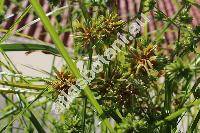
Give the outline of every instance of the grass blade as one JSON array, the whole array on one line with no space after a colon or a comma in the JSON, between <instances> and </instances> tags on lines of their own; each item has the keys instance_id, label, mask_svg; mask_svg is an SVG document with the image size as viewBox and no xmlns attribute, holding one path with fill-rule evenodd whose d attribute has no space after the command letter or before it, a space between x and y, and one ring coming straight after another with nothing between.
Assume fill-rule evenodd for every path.
<instances>
[{"instance_id":1,"label":"grass blade","mask_svg":"<svg viewBox=\"0 0 200 133\"><path fill-rule=\"evenodd\" d=\"M14 89L16 90L4 88L0 88L0 93L6 93L4 94L11 93L17 94L20 93L25 93L23 94L27 93L36 94L39 93L35 91L31 91L27 89L22 89L24 90L18 89Z\"/></svg>"},{"instance_id":2,"label":"grass blade","mask_svg":"<svg viewBox=\"0 0 200 133\"><path fill-rule=\"evenodd\" d=\"M1 116L0 119L1 120L11 115L15 114L18 110L19 109L15 109L8 111L5 115Z\"/></svg>"},{"instance_id":3,"label":"grass blade","mask_svg":"<svg viewBox=\"0 0 200 133\"><path fill-rule=\"evenodd\" d=\"M20 16L15 22L9 29L6 34L4 34L2 38L0 40L0 44L9 38L10 34L11 36L14 31L16 27L21 21L30 10L32 7L33 6L29 5Z\"/></svg>"},{"instance_id":4,"label":"grass blade","mask_svg":"<svg viewBox=\"0 0 200 133\"><path fill-rule=\"evenodd\" d=\"M186 6L182 6L174 16L172 17L171 21L167 22L164 26L161 31L159 31L156 37L156 40L152 43L155 43L155 45L158 41L159 43L159 41L165 32L172 23L177 17L185 7Z\"/></svg>"},{"instance_id":5,"label":"grass blade","mask_svg":"<svg viewBox=\"0 0 200 133\"><path fill-rule=\"evenodd\" d=\"M194 133L193 132L197 126L198 123L200 119L200 109L194 120L190 129L190 133Z\"/></svg>"},{"instance_id":6,"label":"grass blade","mask_svg":"<svg viewBox=\"0 0 200 133\"><path fill-rule=\"evenodd\" d=\"M36 23L40 21L40 18L36 19L32 21L24 26L17 30L16 29L16 33L21 31L27 28ZM61 7L56 9L51 12L47 13L46 16L49 16L54 14L58 12L62 12L61 11L66 9L67 7L68 9L68 5Z\"/></svg>"},{"instance_id":7,"label":"grass blade","mask_svg":"<svg viewBox=\"0 0 200 133\"><path fill-rule=\"evenodd\" d=\"M0 38L0 45L12 35L16 27L21 21L30 10L32 7L30 4L19 17L15 22L3 36L3 37ZM3 56L6 60L10 67L13 67L16 71L18 74L19 72L15 66L5 52L0 48L0 52L1 52Z\"/></svg>"},{"instance_id":8,"label":"grass blade","mask_svg":"<svg viewBox=\"0 0 200 133\"><path fill-rule=\"evenodd\" d=\"M45 133L45 131L41 125L40 123L32 112L30 112L30 117L29 118L35 127L37 129L38 133Z\"/></svg>"},{"instance_id":9,"label":"grass blade","mask_svg":"<svg viewBox=\"0 0 200 133\"><path fill-rule=\"evenodd\" d=\"M60 53L57 51L58 50L49 45L37 44L21 44L17 43L15 44L2 44L1 43L0 48L6 52L9 51L31 51L40 50L51 53L52 54L57 55Z\"/></svg>"},{"instance_id":10,"label":"grass blade","mask_svg":"<svg viewBox=\"0 0 200 133\"><path fill-rule=\"evenodd\" d=\"M4 4L4 0L1 0L0 3L0 13L4 12L3 11Z\"/></svg>"},{"instance_id":11,"label":"grass blade","mask_svg":"<svg viewBox=\"0 0 200 133\"><path fill-rule=\"evenodd\" d=\"M14 82L4 81L0 80L0 84L3 85L11 86L14 87L25 88L37 90L44 90L46 87L46 85L36 85L21 83Z\"/></svg>"},{"instance_id":12,"label":"grass blade","mask_svg":"<svg viewBox=\"0 0 200 133\"><path fill-rule=\"evenodd\" d=\"M12 121L5 126L0 130L0 133L7 129L10 125L22 115L32 104L36 101L48 90L48 86L39 94L38 95L29 105L22 109L22 111L20 111L18 115L12 120L14 121Z\"/></svg>"},{"instance_id":13,"label":"grass blade","mask_svg":"<svg viewBox=\"0 0 200 133\"><path fill-rule=\"evenodd\" d=\"M166 123L167 122L171 121L178 117L179 116L183 113L187 111L189 109L194 106L199 106L200 104L200 99L197 100L192 103L191 103L185 107L182 108L177 111L166 117L165 118L164 120L159 121L155 123L156 126L160 126Z\"/></svg>"}]
</instances>

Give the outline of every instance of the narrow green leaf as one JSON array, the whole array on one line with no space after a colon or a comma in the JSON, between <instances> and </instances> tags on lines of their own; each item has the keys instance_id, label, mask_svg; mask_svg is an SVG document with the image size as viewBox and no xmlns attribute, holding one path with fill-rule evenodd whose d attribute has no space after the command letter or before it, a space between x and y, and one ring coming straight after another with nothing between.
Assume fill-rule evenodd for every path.
<instances>
[{"instance_id":1,"label":"narrow green leaf","mask_svg":"<svg viewBox=\"0 0 200 133\"><path fill-rule=\"evenodd\" d=\"M22 94L27 93L36 94L39 93L35 91L31 91L28 89L22 89L24 90L20 89L16 89L12 90L14 89L0 88L0 93L5 93L3 94L12 93L16 94L20 93L24 93Z\"/></svg>"},{"instance_id":2,"label":"narrow green leaf","mask_svg":"<svg viewBox=\"0 0 200 133\"><path fill-rule=\"evenodd\" d=\"M85 96L83 99L83 104L82 117L82 133L85 133L85 124L86 114L87 102L87 98Z\"/></svg>"},{"instance_id":3,"label":"narrow green leaf","mask_svg":"<svg viewBox=\"0 0 200 133\"><path fill-rule=\"evenodd\" d=\"M164 26L161 31L158 31L158 33L156 37L156 40L154 41L155 45L158 41L159 43L159 41L168 28L174 21L185 7L184 4L172 18L171 21L167 22Z\"/></svg>"},{"instance_id":4,"label":"narrow green leaf","mask_svg":"<svg viewBox=\"0 0 200 133\"><path fill-rule=\"evenodd\" d=\"M9 29L3 36L3 37L0 38L0 45L5 41L12 35L14 31L17 26L26 15L30 10L32 7L30 4L17 19L14 23ZM6 60L10 67L14 69L16 72L16 73L20 73L19 72L15 66L5 52L0 48L0 52L1 52L3 56Z\"/></svg>"},{"instance_id":5,"label":"narrow green leaf","mask_svg":"<svg viewBox=\"0 0 200 133\"><path fill-rule=\"evenodd\" d=\"M0 84L3 85L12 86L13 87L24 88L38 90L44 90L46 87L46 85L37 85L27 84L14 82L4 81L0 80Z\"/></svg>"},{"instance_id":6,"label":"narrow green leaf","mask_svg":"<svg viewBox=\"0 0 200 133\"><path fill-rule=\"evenodd\" d=\"M194 133L193 132L197 126L198 123L200 119L200 109L194 120L190 129L190 133Z\"/></svg>"},{"instance_id":7,"label":"narrow green leaf","mask_svg":"<svg viewBox=\"0 0 200 133\"><path fill-rule=\"evenodd\" d=\"M57 55L60 53L56 50L58 49L56 49L50 45L36 44L23 44L17 43L15 44L1 44L0 47L2 49L6 52L9 51L32 51L41 50L45 52L48 52L55 55Z\"/></svg>"},{"instance_id":8,"label":"narrow green leaf","mask_svg":"<svg viewBox=\"0 0 200 133\"><path fill-rule=\"evenodd\" d=\"M45 133L45 131L41 125L40 123L32 112L30 112L30 117L29 117L31 121L35 127L37 129L38 133Z\"/></svg>"},{"instance_id":9,"label":"narrow green leaf","mask_svg":"<svg viewBox=\"0 0 200 133\"><path fill-rule=\"evenodd\" d=\"M38 95L29 105L22 109L14 119L9 123L3 127L0 131L0 133L7 129L11 124L12 126L12 123L18 119L31 105L36 101L47 91L48 87L48 86L39 94Z\"/></svg>"},{"instance_id":10,"label":"narrow green leaf","mask_svg":"<svg viewBox=\"0 0 200 133\"><path fill-rule=\"evenodd\" d=\"M3 44L1 43L8 39L10 35L12 35L16 27L21 21L24 17L30 10L32 7L33 6L29 5L20 16L15 22L9 29L6 34L4 34L2 38L0 40L0 44Z\"/></svg>"},{"instance_id":11,"label":"narrow green leaf","mask_svg":"<svg viewBox=\"0 0 200 133\"><path fill-rule=\"evenodd\" d=\"M165 124L165 123L173 120L179 116L183 113L187 111L189 109L194 106L199 106L200 104L200 99L197 100L192 103L191 103L185 107L180 109L177 111L166 117L165 118L164 120L159 121L154 124L157 126L159 126Z\"/></svg>"},{"instance_id":12,"label":"narrow green leaf","mask_svg":"<svg viewBox=\"0 0 200 133\"><path fill-rule=\"evenodd\" d=\"M16 30L16 34L17 33L24 30L25 29L36 23L40 21L40 18L38 18L34 20L25 25L19 29ZM46 16L48 16L56 14L59 12L62 13L67 7L68 9L68 5L65 5L65 6L58 8L57 8L54 10L46 14Z\"/></svg>"},{"instance_id":13,"label":"narrow green leaf","mask_svg":"<svg viewBox=\"0 0 200 133\"><path fill-rule=\"evenodd\" d=\"M11 110L7 112L2 116L0 117L0 121L1 120L11 115L13 116L18 110L19 109L14 108L16 109Z\"/></svg>"},{"instance_id":14,"label":"narrow green leaf","mask_svg":"<svg viewBox=\"0 0 200 133\"><path fill-rule=\"evenodd\" d=\"M4 0L1 0L0 3L0 13L4 12L3 11L4 4Z\"/></svg>"}]
</instances>

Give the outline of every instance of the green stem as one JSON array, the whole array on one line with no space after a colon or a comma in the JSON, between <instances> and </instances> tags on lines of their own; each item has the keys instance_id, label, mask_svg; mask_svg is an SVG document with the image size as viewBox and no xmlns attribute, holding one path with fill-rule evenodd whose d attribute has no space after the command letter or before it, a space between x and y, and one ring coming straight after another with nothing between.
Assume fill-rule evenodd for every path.
<instances>
[{"instance_id":1,"label":"green stem","mask_svg":"<svg viewBox=\"0 0 200 133\"><path fill-rule=\"evenodd\" d=\"M14 31L17 26L26 15L30 10L32 7L33 6L29 5L20 16L15 22L9 29L6 33L6 35L5 33L1 39L0 37L0 45L10 37L8 36L11 36L12 35ZM5 59L6 59L7 63L14 68L17 72L18 74L19 72L15 66L7 55L3 50L3 49L0 48L0 51Z\"/></svg>"},{"instance_id":2,"label":"green stem","mask_svg":"<svg viewBox=\"0 0 200 133\"><path fill-rule=\"evenodd\" d=\"M0 3L0 12L1 14L4 10L4 0L1 0Z\"/></svg>"},{"instance_id":3,"label":"green stem","mask_svg":"<svg viewBox=\"0 0 200 133\"><path fill-rule=\"evenodd\" d=\"M87 97L84 97L83 100L83 105L82 118L82 133L86 132L85 131L85 123L86 115L87 101Z\"/></svg>"},{"instance_id":4,"label":"green stem","mask_svg":"<svg viewBox=\"0 0 200 133\"><path fill-rule=\"evenodd\" d=\"M17 90L15 89L16 90L4 88L0 88L0 93L6 94L11 93L15 94L24 93L37 94L39 93L35 91L31 91L27 89L22 89L24 90L18 89Z\"/></svg>"},{"instance_id":5,"label":"green stem","mask_svg":"<svg viewBox=\"0 0 200 133\"><path fill-rule=\"evenodd\" d=\"M0 40L0 44L9 38L10 35L13 34L14 30L21 21L26 15L30 10L32 7L33 6L29 5L20 16L15 22L9 29L5 35L4 33L4 35Z\"/></svg>"},{"instance_id":6,"label":"green stem","mask_svg":"<svg viewBox=\"0 0 200 133\"><path fill-rule=\"evenodd\" d=\"M46 85L33 85L29 84L17 83L6 81L0 81L0 84L3 85L15 87L21 88L25 88L37 90L44 90L46 87Z\"/></svg>"},{"instance_id":7,"label":"green stem","mask_svg":"<svg viewBox=\"0 0 200 133\"><path fill-rule=\"evenodd\" d=\"M48 85L41 93L37 95L37 96L33 101L20 111L17 115L13 120L13 121L9 123L0 130L0 133L4 131L15 121L29 108L32 104L36 101L48 90Z\"/></svg>"},{"instance_id":8,"label":"green stem","mask_svg":"<svg viewBox=\"0 0 200 133\"><path fill-rule=\"evenodd\" d=\"M159 41L167 29L172 23L173 21L174 23L174 21L185 7L186 6L182 6L179 10L174 16L171 20L172 21L167 22L164 27L165 28L161 28L163 29L157 34L156 40L152 43L157 44L158 41L159 43Z\"/></svg>"},{"instance_id":9,"label":"green stem","mask_svg":"<svg viewBox=\"0 0 200 133\"><path fill-rule=\"evenodd\" d=\"M164 120L159 121L155 123L156 126L160 126L166 123L167 122L171 121L178 117L179 116L183 113L187 111L189 109L194 106L199 106L200 104L200 99L196 100L195 102L191 103L185 107L181 109L179 109L179 110L164 118Z\"/></svg>"},{"instance_id":10,"label":"green stem","mask_svg":"<svg viewBox=\"0 0 200 133\"><path fill-rule=\"evenodd\" d=\"M194 120L190 129L189 133L193 133L193 132L197 126L198 123L200 119L200 109L196 116Z\"/></svg>"}]
</instances>

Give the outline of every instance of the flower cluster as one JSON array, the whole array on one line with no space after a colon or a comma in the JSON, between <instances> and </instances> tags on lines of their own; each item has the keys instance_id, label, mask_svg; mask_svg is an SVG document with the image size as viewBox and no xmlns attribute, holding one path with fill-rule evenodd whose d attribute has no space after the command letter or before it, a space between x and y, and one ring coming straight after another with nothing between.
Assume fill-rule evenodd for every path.
<instances>
[{"instance_id":1,"label":"flower cluster","mask_svg":"<svg viewBox=\"0 0 200 133\"><path fill-rule=\"evenodd\" d=\"M132 66L135 66L133 67L132 67L133 71L137 74L141 71L145 72L149 74L150 73L150 69L154 69L152 68L155 67L156 63L156 59L157 57L155 53L155 47L152 46L154 45L149 44L148 46L144 48L140 46L137 50L135 49L130 49L130 53L132 54L129 55L132 60Z\"/></svg>"},{"instance_id":2,"label":"flower cluster","mask_svg":"<svg viewBox=\"0 0 200 133\"><path fill-rule=\"evenodd\" d=\"M97 55L97 60L94 62L92 64L91 70L86 68L84 68L83 64L85 64L81 61L78 61L77 64L78 68L79 67L81 74L83 78L77 80L76 85L73 85L69 88L68 84L65 79L62 78L67 76L61 76L60 80L62 81L55 83L59 85L55 86L60 90L61 89L62 90L61 92L63 96L59 96L58 99L58 104L61 104L68 108L70 103L72 102L74 98L78 96L78 95L81 91L83 89L88 85L92 82L91 81L95 79L95 74L100 73L103 71L103 64L109 65L108 64L114 59L116 58L117 52L121 52L120 48L125 48L126 45L129 44L129 40L127 39L125 35L121 34L118 32L117 34L118 38L112 44L110 48L108 48L104 51L104 55ZM132 35L132 36L129 37L130 40L133 40L133 36L135 37L140 31L140 25L142 25L142 22L138 19L137 18L136 22L132 23L130 27L129 26L129 30ZM112 31L118 28L116 27L112 28L108 26L116 26L116 25L109 21L113 19L111 17L109 20L105 20L105 22L107 25L106 29L103 30L103 28L101 32L103 32L101 36L99 37L105 37L110 32L106 30L108 29ZM115 93L119 94L119 95L118 100L119 98L122 102L123 100L123 99L126 94L123 92L119 92L121 91ZM57 109L58 110L54 112L59 112L64 110L63 108L58 109L59 107L54 104L53 109L53 110ZM68 89L68 95L63 91L62 87L67 87ZM145 18L144 19L149 21L148 18L146 18L144 14L141 15ZM60 82L62 85L61 87L59 84ZM134 90L130 92L134 93ZM85 30L83 29L82 29L83 31ZM92 36L88 37L91 38L91 37ZM106 59L104 58L105 56L106 58ZM129 91L125 92L128 93L128 92ZM127 101L125 100L124 100L125 102ZM104 34L105 36L102 35ZM64 80L64 84L63 82ZM66 100L67 98L67 102Z\"/></svg>"},{"instance_id":3,"label":"flower cluster","mask_svg":"<svg viewBox=\"0 0 200 133\"><path fill-rule=\"evenodd\" d=\"M111 13L106 13L106 15L104 16L98 16L97 18L93 18L88 22L90 23L84 23L77 20L73 24L75 28L75 42L79 45L80 45L85 49L83 50L91 49L98 41L100 45L96 45L96 47L103 47L100 44L105 44L106 40L107 40L113 36L115 36L119 31L120 33L125 24L125 22L119 19L117 14Z\"/></svg>"}]
</instances>

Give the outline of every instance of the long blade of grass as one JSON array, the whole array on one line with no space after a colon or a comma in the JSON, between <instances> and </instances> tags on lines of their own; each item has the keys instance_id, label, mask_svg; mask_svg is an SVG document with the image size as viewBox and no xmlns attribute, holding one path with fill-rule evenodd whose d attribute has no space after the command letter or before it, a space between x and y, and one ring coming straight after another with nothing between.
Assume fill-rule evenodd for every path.
<instances>
[{"instance_id":1,"label":"long blade of grass","mask_svg":"<svg viewBox=\"0 0 200 133\"><path fill-rule=\"evenodd\" d=\"M179 116L183 113L190 109L191 107L195 106L199 106L200 104L200 99L197 100L191 103L185 107L182 108L168 116L164 118L164 120L159 121L155 123L156 126L160 126L166 123L167 122L171 121L178 117Z\"/></svg>"},{"instance_id":2,"label":"long blade of grass","mask_svg":"<svg viewBox=\"0 0 200 133\"><path fill-rule=\"evenodd\" d=\"M6 52L9 51L32 51L41 50L45 52L51 53L52 54L57 55L59 54L58 50L51 46L51 45L35 44L23 44L18 43L14 44L1 44L0 47L2 49Z\"/></svg>"},{"instance_id":3,"label":"long blade of grass","mask_svg":"<svg viewBox=\"0 0 200 133\"><path fill-rule=\"evenodd\" d=\"M169 115L171 112L171 106L172 96L173 90L172 92L173 88L173 83L174 85L173 81L169 81L168 78L166 78L165 83L165 100L164 105L165 111L164 115ZM171 132L171 123L167 123L166 125L166 127L167 125L166 132Z\"/></svg>"},{"instance_id":4,"label":"long blade of grass","mask_svg":"<svg viewBox=\"0 0 200 133\"><path fill-rule=\"evenodd\" d=\"M0 3L0 13L4 12L3 11L4 4L4 0L1 0Z\"/></svg>"},{"instance_id":5,"label":"long blade of grass","mask_svg":"<svg viewBox=\"0 0 200 133\"><path fill-rule=\"evenodd\" d=\"M3 44L1 43L8 39L10 35L12 35L16 27L21 21L30 10L32 7L32 5L29 5L20 16L15 22L9 29L6 34L4 34L2 38L0 40L0 44Z\"/></svg>"},{"instance_id":6,"label":"long blade of grass","mask_svg":"<svg viewBox=\"0 0 200 133\"><path fill-rule=\"evenodd\" d=\"M20 117L32 104L36 101L48 90L48 86L39 94L38 95L29 105L22 109L18 115L9 123L3 127L0 131L0 133L7 129L10 125Z\"/></svg>"},{"instance_id":7,"label":"long blade of grass","mask_svg":"<svg viewBox=\"0 0 200 133\"><path fill-rule=\"evenodd\" d=\"M33 124L37 130L39 132L44 133L45 132L40 123L36 118L34 114L28 109L29 112L26 112L29 114L25 116L29 116L28 117ZM1 116L1 119L8 117L10 115L11 115L12 112L12 115L16 113L17 111L21 111L18 109L21 109L17 106L15 106L17 105L10 100L10 99L5 96L7 100L8 98L9 102L13 104L16 108L17 109L14 109L5 114L2 118Z\"/></svg>"},{"instance_id":8,"label":"long blade of grass","mask_svg":"<svg viewBox=\"0 0 200 133\"><path fill-rule=\"evenodd\" d=\"M1 67L6 69L12 72L14 72L14 70L8 65L1 61L0 60L0 65Z\"/></svg>"},{"instance_id":9,"label":"long blade of grass","mask_svg":"<svg viewBox=\"0 0 200 133\"><path fill-rule=\"evenodd\" d=\"M87 102L87 98L85 98L87 97L83 98L83 104L82 117L82 133L85 133L85 124L86 114Z\"/></svg>"},{"instance_id":10,"label":"long blade of grass","mask_svg":"<svg viewBox=\"0 0 200 133\"><path fill-rule=\"evenodd\" d=\"M41 6L38 2L37 0L29 0L33 7L36 13L37 13L41 20L44 25L45 28L49 33L56 46L61 54L68 65L72 73L78 78L82 78L80 73L78 69L72 60L68 53L65 49L64 45L60 39L54 28L50 22L49 18L46 15ZM87 86L84 90L84 91L91 103L96 109L100 116L105 116L103 111L101 107L98 103L91 91L89 87ZM108 120L109 119L103 118L104 121L106 125L110 131L110 132L114 132L114 130Z\"/></svg>"},{"instance_id":11,"label":"long blade of grass","mask_svg":"<svg viewBox=\"0 0 200 133\"><path fill-rule=\"evenodd\" d=\"M14 82L4 81L0 80L0 84L3 85L15 87L21 88L25 88L37 90L44 90L46 87L46 85L36 85L21 83Z\"/></svg>"},{"instance_id":12,"label":"long blade of grass","mask_svg":"<svg viewBox=\"0 0 200 133\"><path fill-rule=\"evenodd\" d=\"M17 19L15 22L3 36L0 40L0 44L1 44L9 38L13 33L16 27L21 21L30 10L32 6L30 4ZM13 68L14 72L15 73L19 73L19 72L15 66L5 52L0 48L0 50L3 56L6 60L10 67ZM15 119L11 121L9 125L13 125L12 124L15 120ZM5 130L7 127L7 126L3 129L1 130ZM19 96L18 93L17 95Z\"/></svg>"},{"instance_id":13,"label":"long blade of grass","mask_svg":"<svg viewBox=\"0 0 200 133\"><path fill-rule=\"evenodd\" d=\"M4 94L11 93L17 94L20 93L26 93L35 94L33 93L37 94L39 92L28 90L30 89L22 89L24 90L18 89L14 89L16 90L5 88L0 88L0 93L6 93Z\"/></svg>"},{"instance_id":14,"label":"long blade of grass","mask_svg":"<svg viewBox=\"0 0 200 133\"><path fill-rule=\"evenodd\" d=\"M0 38L0 45L12 35L16 27L21 21L30 10L32 7L30 4L19 17L15 22L9 29L6 33L7 34L2 35L4 36ZM3 56L6 60L10 67L11 67L16 70L17 73L19 73L19 72L15 66L5 52L0 48L0 52L1 52Z\"/></svg>"},{"instance_id":15,"label":"long blade of grass","mask_svg":"<svg viewBox=\"0 0 200 133\"><path fill-rule=\"evenodd\" d=\"M193 132L197 126L197 125L200 120L200 109L194 120L192 124L190 129L190 133L194 133Z\"/></svg>"},{"instance_id":16,"label":"long blade of grass","mask_svg":"<svg viewBox=\"0 0 200 133\"><path fill-rule=\"evenodd\" d=\"M14 108L16 109L11 110L7 112L2 116L0 117L0 121L1 120L7 117L16 113L17 111L18 113L18 109Z\"/></svg>"},{"instance_id":17,"label":"long blade of grass","mask_svg":"<svg viewBox=\"0 0 200 133\"><path fill-rule=\"evenodd\" d=\"M40 123L32 112L30 112L30 117L29 118L35 127L37 129L38 133L45 133L45 131L41 125Z\"/></svg>"},{"instance_id":18,"label":"long blade of grass","mask_svg":"<svg viewBox=\"0 0 200 133\"><path fill-rule=\"evenodd\" d=\"M1 95L8 101L6 102L8 102L12 104L15 108L19 108L16 103L17 103L19 102L14 103L16 102L13 102L13 100L9 99L8 96L7 96L4 94Z\"/></svg>"},{"instance_id":19,"label":"long blade of grass","mask_svg":"<svg viewBox=\"0 0 200 133\"><path fill-rule=\"evenodd\" d=\"M39 42L44 43L44 42L38 39L33 37L26 34L20 33L16 33L16 32L12 35L17 36L29 39L38 41ZM9 31L6 29L0 29L0 32L3 33L7 33Z\"/></svg>"},{"instance_id":20,"label":"long blade of grass","mask_svg":"<svg viewBox=\"0 0 200 133\"><path fill-rule=\"evenodd\" d=\"M38 18L34 20L24 26L17 30L15 31L18 32L19 32L27 28L36 23L40 21L40 18ZM69 7L68 6L68 5L61 7L54 10L46 14L46 16L49 16L61 11Z\"/></svg>"},{"instance_id":21,"label":"long blade of grass","mask_svg":"<svg viewBox=\"0 0 200 133\"><path fill-rule=\"evenodd\" d=\"M152 43L157 44L158 41L159 43L159 41L165 32L168 28L178 16L185 7L186 6L182 6L178 11L172 18L171 21L167 22L164 26L161 31L158 31L158 33L154 42Z\"/></svg>"},{"instance_id":22,"label":"long blade of grass","mask_svg":"<svg viewBox=\"0 0 200 133\"><path fill-rule=\"evenodd\" d=\"M28 65L20 64L23 66L32 70L42 73L42 74L50 76L52 78L56 78L56 76L42 69L36 68L32 66Z\"/></svg>"}]
</instances>

